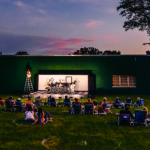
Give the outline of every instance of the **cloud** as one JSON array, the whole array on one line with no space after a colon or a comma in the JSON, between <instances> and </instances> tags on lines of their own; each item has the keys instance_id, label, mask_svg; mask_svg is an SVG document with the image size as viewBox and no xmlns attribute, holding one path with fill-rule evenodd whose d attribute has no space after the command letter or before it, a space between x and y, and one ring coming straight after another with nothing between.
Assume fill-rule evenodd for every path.
<instances>
[{"instance_id":1,"label":"cloud","mask_svg":"<svg viewBox=\"0 0 150 150\"><path fill-rule=\"evenodd\" d=\"M45 15L46 14L47 14L44 10L40 9L37 9L38 12Z\"/></svg>"},{"instance_id":2,"label":"cloud","mask_svg":"<svg viewBox=\"0 0 150 150\"><path fill-rule=\"evenodd\" d=\"M104 24L104 21L100 20L99 21L95 20L93 20L86 24L87 28L88 27L99 25L99 26Z\"/></svg>"},{"instance_id":3,"label":"cloud","mask_svg":"<svg viewBox=\"0 0 150 150\"><path fill-rule=\"evenodd\" d=\"M20 1L16 1L18 2L14 2L15 5L19 7L26 7L26 5Z\"/></svg>"},{"instance_id":4,"label":"cloud","mask_svg":"<svg viewBox=\"0 0 150 150\"><path fill-rule=\"evenodd\" d=\"M60 0L58 1L64 2L68 2L81 3L97 3L101 1L102 0Z\"/></svg>"},{"instance_id":5,"label":"cloud","mask_svg":"<svg viewBox=\"0 0 150 150\"><path fill-rule=\"evenodd\" d=\"M97 38L104 39L105 40L109 40L115 42L119 41L121 39L120 36L116 35L115 36L111 36L99 35L95 35L92 37Z\"/></svg>"},{"instance_id":6,"label":"cloud","mask_svg":"<svg viewBox=\"0 0 150 150\"><path fill-rule=\"evenodd\" d=\"M78 48L78 44L89 42L94 42L94 40L83 39L77 38L72 38L68 39L48 37L36 36L19 35L4 33L0 33L0 48L4 55L5 54L14 54L18 51L26 51L30 54L34 55L47 54L65 54L72 53Z\"/></svg>"},{"instance_id":7,"label":"cloud","mask_svg":"<svg viewBox=\"0 0 150 150\"><path fill-rule=\"evenodd\" d=\"M44 14L48 14L42 9L39 9L30 5L28 5L20 1L17 1L13 3L14 5L22 8L25 12L29 13L31 11L36 11L40 13L46 15Z\"/></svg>"}]
</instances>

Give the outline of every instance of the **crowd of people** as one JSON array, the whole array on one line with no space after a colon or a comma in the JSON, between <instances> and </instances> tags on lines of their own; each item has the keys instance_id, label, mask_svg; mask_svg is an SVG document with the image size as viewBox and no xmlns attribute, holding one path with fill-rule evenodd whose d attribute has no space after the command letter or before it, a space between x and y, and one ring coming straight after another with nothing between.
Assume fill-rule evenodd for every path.
<instances>
[{"instance_id":1,"label":"crowd of people","mask_svg":"<svg viewBox=\"0 0 150 150\"><path fill-rule=\"evenodd\" d=\"M52 119L49 112L44 113L42 109L43 108L39 108L37 109L36 105L32 102L30 98L27 99L25 103L22 103L21 98L16 99L18 100L13 100L13 99L12 95L9 99L4 100L2 96L0 99L0 105L3 106L4 106L5 104L6 108L5 110L9 108L11 108L9 109L16 111L14 110L18 108L16 107L19 107L21 111L25 112L25 116L24 121L26 123L33 123L33 124L37 123L44 124L48 122L49 121L53 122L52 121Z\"/></svg>"},{"instance_id":2,"label":"crowd of people","mask_svg":"<svg viewBox=\"0 0 150 150\"><path fill-rule=\"evenodd\" d=\"M15 101L12 96L8 99L4 100L4 98L2 97L0 97L0 104L1 106L8 105L9 102L12 108L12 105L15 109L17 105L23 106L22 107L22 108L25 113L25 117L24 121L27 122L33 123L33 124L37 123L44 124L48 122L48 121L52 121L52 120L51 116L49 112L44 113L41 107L37 109L36 105L32 103L31 99L30 98L24 103L21 102L21 98L19 98ZM106 109L108 106L107 98L105 96L102 103L100 104L102 105L98 105L98 103L96 99L93 100L93 101L89 98L87 102L85 103L90 104L92 104L92 107L94 111L94 113L98 112L98 114L100 113L104 113ZM122 101L118 98L120 97L116 97L115 101L112 102L114 103L111 103L113 107L118 107L118 103L120 104L119 106L125 108L124 113L128 113L131 118L132 118L136 117L131 112L129 109L131 104L129 103L125 104L127 103L120 102ZM139 97L137 97L137 101L134 103L134 107L136 107L141 106L141 102L140 104L141 98ZM146 111L146 116L148 116L148 111L147 107L143 107L143 110ZM48 103L52 100L54 100L54 98L50 96L48 99ZM74 103L81 103L76 97ZM65 96L64 103L68 101L69 99L66 97ZM119 117L122 110L121 109L120 113L116 113L116 117L117 115ZM68 106L71 106L71 100L70 103ZM85 107L83 106L81 106L81 109ZM132 98L128 98L129 101ZM95 108L97 108L97 111L95 111ZM58 102L55 104L58 105Z\"/></svg>"}]
</instances>

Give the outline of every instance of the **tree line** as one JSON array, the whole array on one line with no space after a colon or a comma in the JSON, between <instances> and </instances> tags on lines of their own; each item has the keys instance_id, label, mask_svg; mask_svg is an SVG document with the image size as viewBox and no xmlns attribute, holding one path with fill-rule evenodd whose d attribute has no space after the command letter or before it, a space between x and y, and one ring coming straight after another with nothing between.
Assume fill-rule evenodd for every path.
<instances>
[{"instance_id":1,"label":"tree line","mask_svg":"<svg viewBox=\"0 0 150 150\"><path fill-rule=\"evenodd\" d=\"M99 49L92 47L85 47L83 48L79 48L81 49L76 51L72 54L75 55L121 55L121 51L117 50L110 50L100 51Z\"/></svg>"}]
</instances>

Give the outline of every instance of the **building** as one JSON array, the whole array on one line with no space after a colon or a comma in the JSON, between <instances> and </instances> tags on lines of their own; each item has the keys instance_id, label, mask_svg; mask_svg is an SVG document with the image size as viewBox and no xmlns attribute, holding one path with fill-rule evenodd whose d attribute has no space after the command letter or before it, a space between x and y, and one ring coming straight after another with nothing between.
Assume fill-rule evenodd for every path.
<instances>
[{"instance_id":1,"label":"building","mask_svg":"<svg viewBox=\"0 0 150 150\"><path fill-rule=\"evenodd\" d=\"M135 93L142 94L149 94L150 88L150 71L149 67L150 63L150 55L122 55L102 56L96 55L98 56L92 56L88 55L84 56L79 55L77 56L72 55L62 56L37 56L29 55L25 56L9 55L10 56L5 55L1 55L0 58L1 62L0 67L1 71L0 78L0 85L1 83L0 90L2 92L18 92L22 93L24 88L26 73L27 68L30 67L32 75L32 81L35 90L38 90L38 80L37 75L41 73L47 72L47 74L63 74L70 75L69 71L74 71L70 73L72 74L92 74L90 75L95 78L87 79L94 83L96 84L91 84L91 86L96 86L91 88L92 93L100 94L107 93L130 93L137 94ZM90 87L89 81L88 82ZM95 89L93 92L94 87Z\"/></svg>"}]
</instances>

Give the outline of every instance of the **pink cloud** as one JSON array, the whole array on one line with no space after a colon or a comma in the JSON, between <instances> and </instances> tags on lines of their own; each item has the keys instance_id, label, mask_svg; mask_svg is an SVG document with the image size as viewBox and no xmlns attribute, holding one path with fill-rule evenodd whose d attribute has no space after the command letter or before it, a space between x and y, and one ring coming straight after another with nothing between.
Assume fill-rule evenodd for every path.
<instances>
[{"instance_id":1,"label":"pink cloud","mask_svg":"<svg viewBox=\"0 0 150 150\"><path fill-rule=\"evenodd\" d=\"M67 48L67 47L71 47L78 44L86 42L93 42L96 40L90 40L84 39L74 38L66 40L61 39L61 42L60 40L58 37L58 41L54 41L57 42L48 46L50 48L49 52L51 52L51 50L54 50L56 54L56 52L57 52L61 53L59 52L62 51L66 53L68 53L68 49L71 50L69 52L73 51L75 48Z\"/></svg>"},{"instance_id":2,"label":"pink cloud","mask_svg":"<svg viewBox=\"0 0 150 150\"><path fill-rule=\"evenodd\" d=\"M87 27L89 27L97 25L103 25L104 23L104 21L100 20L94 20L86 24Z\"/></svg>"},{"instance_id":3,"label":"pink cloud","mask_svg":"<svg viewBox=\"0 0 150 150\"><path fill-rule=\"evenodd\" d=\"M96 40L90 40L82 39L74 38L76 39L72 39L66 40L71 44L76 44L86 42L94 42Z\"/></svg>"},{"instance_id":4,"label":"pink cloud","mask_svg":"<svg viewBox=\"0 0 150 150\"><path fill-rule=\"evenodd\" d=\"M97 24L97 21L92 21L88 23L87 22L86 26L89 27Z\"/></svg>"},{"instance_id":5,"label":"pink cloud","mask_svg":"<svg viewBox=\"0 0 150 150\"><path fill-rule=\"evenodd\" d=\"M56 38L52 37L34 36L20 35L4 33L0 33L0 40L1 46L0 44L0 49L3 49L3 53L6 54L15 54L17 49L18 50L27 51L30 55L53 54L59 55L60 54L71 54L78 49L81 45L85 45L86 42L94 42L94 40L85 39L75 38L64 39L59 37Z\"/></svg>"}]
</instances>

